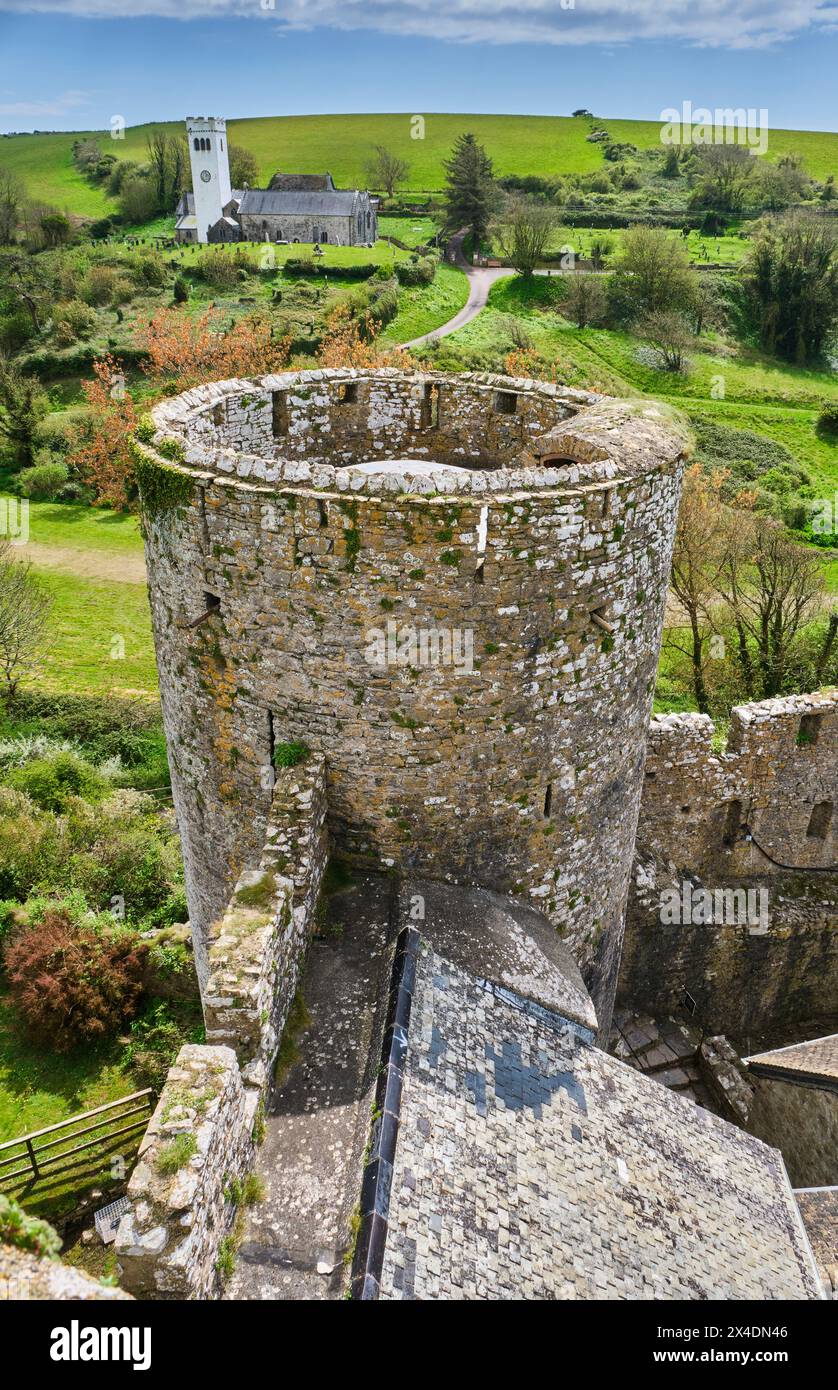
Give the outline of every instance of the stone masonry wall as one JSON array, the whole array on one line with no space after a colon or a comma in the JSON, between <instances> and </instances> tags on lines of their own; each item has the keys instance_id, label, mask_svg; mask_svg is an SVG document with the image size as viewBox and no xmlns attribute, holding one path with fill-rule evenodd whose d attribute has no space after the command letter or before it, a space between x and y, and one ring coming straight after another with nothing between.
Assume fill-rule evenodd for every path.
<instances>
[{"instance_id":1,"label":"stone masonry wall","mask_svg":"<svg viewBox=\"0 0 838 1390\"><path fill-rule=\"evenodd\" d=\"M326 860L324 759L313 757L300 766L279 772L274 788L266 842L257 867L242 873L227 911L210 933L209 982L204 998L207 1044L184 1046L173 1064L139 1150L138 1161L127 1187L133 1208L121 1220L115 1247L124 1288L141 1298L191 1299L214 1296L220 1283L217 1262L222 1242L230 1237L236 1217L239 1185L252 1166L259 1122L283 1028L315 923L315 911ZM175 1172L168 1171L166 1159L174 1153L173 1144L186 1146Z\"/></svg>"},{"instance_id":2,"label":"stone masonry wall","mask_svg":"<svg viewBox=\"0 0 838 1390\"><path fill-rule=\"evenodd\" d=\"M173 505L155 507L146 476L146 549L162 699L199 969L209 930L243 867L254 863L264 838L269 797L263 777L276 744L299 740L328 759L329 830L336 851L362 865L399 869L519 894L546 913L576 952L604 1027L610 1015L679 491L683 436L653 404L604 401L538 383L491 377L443 378L388 372L315 372L199 388L155 411L159 432L183 445L188 466L164 469L192 490ZM474 662L376 660L372 638L390 624L398 632L470 636ZM427 458L431 473L353 471L344 461L404 456ZM273 395L288 398L280 410L281 444L265 433ZM272 450L263 458L222 449L215 435ZM470 465L465 474L432 470L437 453ZM504 467L485 468L486 440ZM343 403L339 391L356 384L362 398Z\"/></svg>"},{"instance_id":3,"label":"stone masonry wall","mask_svg":"<svg viewBox=\"0 0 838 1390\"><path fill-rule=\"evenodd\" d=\"M663 1013L678 1007L683 986L696 998L703 1024L741 1039L768 1027L833 1016L838 1008L838 875L838 795L838 692L828 691L734 708L726 751L713 752L714 726L708 717L696 714L663 716L652 719L633 879L629 900L619 992L625 1006ZM688 882L695 887L765 890L767 907L767 930L729 923L665 924L660 921L661 892Z\"/></svg>"},{"instance_id":4,"label":"stone masonry wall","mask_svg":"<svg viewBox=\"0 0 838 1390\"><path fill-rule=\"evenodd\" d=\"M753 1135L781 1150L793 1187L838 1187L838 1089L751 1074L754 1093L747 1127Z\"/></svg>"}]
</instances>

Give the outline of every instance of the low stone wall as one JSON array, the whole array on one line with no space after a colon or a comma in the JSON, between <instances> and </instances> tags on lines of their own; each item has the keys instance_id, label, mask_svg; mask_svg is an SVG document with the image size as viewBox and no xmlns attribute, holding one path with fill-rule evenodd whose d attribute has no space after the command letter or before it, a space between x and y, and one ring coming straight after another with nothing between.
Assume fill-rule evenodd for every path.
<instances>
[{"instance_id":1,"label":"low stone wall","mask_svg":"<svg viewBox=\"0 0 838 1390\"><path fill-rule=\"evenodd\" d=\"M684 987L695 998L702 1025L745 1042L748 1034L807 1019L829 1020L838 1005L838 795L838 690L756 703L733 710L726 751L713 751L714 725L706 715L690 714L656 717L651 722L632 886L629 896L618 996L623 1007L659 1014L678 1008ZM662 895L672 890L685 892L694 900L701 889L751 892L763 919L745 924L715 915L713 921L661 920Z\"/></svg>"},{"instance_id":2,"label":"low stone wall","mask_svg":"<svg viewBox=\"0 0 838 1390\"><path fill-rule=\"evenodd\" d=\"M233 1047L247 1084L264 1087L297 985L314 922L314 914L327 856L325 758L313 755L303 765L277 773L263 854L257 869L246 871L237 882L227 913L210 931L210 977L203 997L207 1042Z\"/></svg>"},{"instance_id":3,"label":"low stone wall","mask_svg":"<svg viewBox=\"0 0 838 1390\"><path fill-rule=\"evenodd\" d=\"M183 1046L172 1068L140 1147L138 1161L127 1187L132 1206L120 1223L115 1246L123 1287L141 1298L188 1299L211 1297L220 1287L219 1254L233 1235L242 1181L252 1167L264 1103L281 1035L300 976L316 917L316 907L327 856L325 759L312 756L302 766L279 772L274 789L266 842L258 867L241 875L226 913L211 933L209 983L204 998L207 1044Z\"/></svg>"}]
</instances>

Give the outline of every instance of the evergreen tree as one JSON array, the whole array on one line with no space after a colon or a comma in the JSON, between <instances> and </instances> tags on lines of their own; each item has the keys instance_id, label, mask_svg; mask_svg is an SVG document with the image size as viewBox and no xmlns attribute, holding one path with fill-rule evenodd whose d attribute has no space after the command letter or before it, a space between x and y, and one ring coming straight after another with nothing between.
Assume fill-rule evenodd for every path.
<instances>
[{"instance_id":1,"label":"evergreen tree","mask_svg":"<svg viewBox=\"0 0 838 1390\"><path fill-rule=\"evenodd\" d=\"M469 228L477 246L486 234L495 202L495 187L492 161L472 133L466 133L457 138L450 158L443 163L446 173L445 201L447 227L454 232L465 226Z\"/></svg>"}]
</instances>

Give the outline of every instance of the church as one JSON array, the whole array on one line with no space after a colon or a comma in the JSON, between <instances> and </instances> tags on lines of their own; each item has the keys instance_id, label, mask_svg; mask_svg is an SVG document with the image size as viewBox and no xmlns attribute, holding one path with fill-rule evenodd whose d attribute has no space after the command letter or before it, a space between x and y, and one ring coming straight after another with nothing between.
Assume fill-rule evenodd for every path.
<instances>
[{"instance_id":1,"label":"church","mask_svg":"<svg viewBox=\"0 0 838 1390\"><path fill-rule=\"evenodd\" d=\"M376 204L367 191L336 189L331 174L275 174L267 189L231 188L225 118L189 117L186 121L194 192L183 193L176 209L175 239L182 243L275 242L325 243L343 246L371 245L378 237Z\"/></svg>"}]
</instances>

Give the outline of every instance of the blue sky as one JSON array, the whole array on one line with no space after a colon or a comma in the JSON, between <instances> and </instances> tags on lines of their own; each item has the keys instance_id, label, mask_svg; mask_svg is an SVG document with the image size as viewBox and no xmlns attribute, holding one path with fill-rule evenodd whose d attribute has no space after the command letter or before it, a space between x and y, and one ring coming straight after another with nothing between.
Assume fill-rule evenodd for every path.
<instances>
[{"instance_id":1,"label":"blue sky","mask_svg":"<svg viewBox=\"0 0 838 1390\"><path fill-rule=\"evenodd\" d=\"M232 117L350 111L569 113L579 105L603 115L656 119L665 106L765 106L772 127L838 130L838 0L572 0L347 0L0 0L0 130L102 128L120 114L129 125L209 110Z\"/></svg>"}]
</instances>

